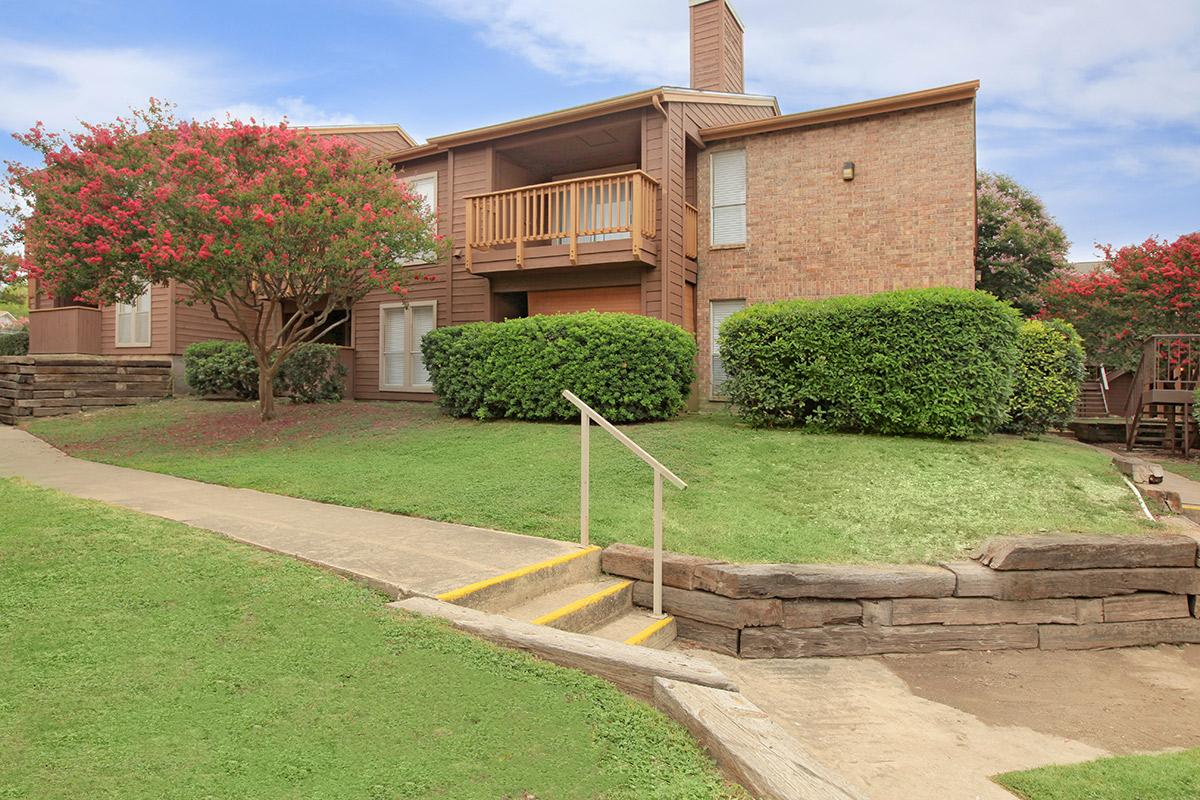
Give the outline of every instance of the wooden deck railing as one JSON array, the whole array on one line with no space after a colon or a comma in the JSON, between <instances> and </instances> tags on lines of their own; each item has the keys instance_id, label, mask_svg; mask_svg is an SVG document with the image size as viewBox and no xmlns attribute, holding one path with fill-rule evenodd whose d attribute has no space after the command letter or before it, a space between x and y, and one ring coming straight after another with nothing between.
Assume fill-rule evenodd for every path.
<instances>
[{"instance_id":1,"label":"wooden deck railing","mask_svg":"<svg viewBox=\"0 0 1200 800\"><path fill-rule=\"evenodd\" d=\"M693 260L698 257L698 209L690 203L684 203L684 239L685 257Z\"/></svg>"},{"instance_id":2,"label":"wooden deck railing","mask_svg":"<svg viewBox=\"0 0 1200 800\"><path fill-rule=\"evenodd\" d=\"M1174 450L1176 417L1178 412L1183 424L1182 443L1185 456L1189 454L1191 435L1191 413L1192 399L1200 383L1200 334L1168 334L1151 336L1143 344L1142 356L1132 383L1126 409L1127 418L1126 437L1127 449L1132 449L1138 435L1138 429L1147 408L1156 409L1166 415L1170 425L1171 449Z\"/></svg>"},{"instance_id":3,"label":"wooden deck railing","mask_svg":"<svg viewBox=\"0 0 1200 800\"><path fill-rule=\"evenodd\" d=\"M658 182L640 169L625 172L552 182L466 197L466 266L471 270L473 250L514 245L516 266L523 266L526 245L532 243L569 244L571 264L576 263L578 243L625 234L630 237L633 256L639 256L644 240L655 238L658 200Z\"/></svg>"}]
</instances>

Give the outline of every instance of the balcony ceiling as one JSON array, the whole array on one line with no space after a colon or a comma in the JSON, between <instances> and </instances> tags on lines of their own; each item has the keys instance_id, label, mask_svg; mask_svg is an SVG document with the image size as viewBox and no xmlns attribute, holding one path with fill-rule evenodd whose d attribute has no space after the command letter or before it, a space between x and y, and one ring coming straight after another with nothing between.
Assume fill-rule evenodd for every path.
<instances>
[{"instance_id":1,"label":"balcony ceiling","mask_svg":"<svg viewBox=\"0 0 1200 800\"><path fill-rule=\"evenodd\" d=\"M603 171L616 166L641 164L641 134L640 121L635 119L597 124L574 126L558 135L540 136L535 141L497 148L497 154L539 175L543 181L557 176L582 174L592 170Z\"/></svg>"}]
</instances>

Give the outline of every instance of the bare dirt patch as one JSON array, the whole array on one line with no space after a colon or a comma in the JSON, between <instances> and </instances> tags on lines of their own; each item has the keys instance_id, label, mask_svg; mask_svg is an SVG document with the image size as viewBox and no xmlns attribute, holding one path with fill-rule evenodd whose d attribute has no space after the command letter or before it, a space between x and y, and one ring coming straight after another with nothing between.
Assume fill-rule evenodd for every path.
<instances>
[{"instance_id":1,"label":"bare dirt patch","mask_svg":"<svg viewBox=\"0 0 1200 800\"><path fill-rule=\"evenodd\" d=\"M1011 651L990 653L948 653L910 656L886 656L878 659L907 683L915 695L965 711L990 724L1020 726L1080 741L1121 754L1200 746L1200 732L1193 719L1200 701L1200 646L1161 645L1156 647L1082 652Z\"/></svg>"}]
</instances>

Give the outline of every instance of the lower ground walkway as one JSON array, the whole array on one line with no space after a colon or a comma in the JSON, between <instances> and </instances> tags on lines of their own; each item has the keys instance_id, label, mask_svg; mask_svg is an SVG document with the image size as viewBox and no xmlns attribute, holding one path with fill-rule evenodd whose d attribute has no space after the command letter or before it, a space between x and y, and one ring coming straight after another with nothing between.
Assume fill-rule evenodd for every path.
<instances>
[{"instance_id":1,"label":"lower ground walkway","mask_svg":"<svg viewBox=\"0 0 1200 800\"><path fill-rule=\"evenodd\" d=\"M218 532L231 538L367 580L369 584L392 595L409 594L434 595L536 563L579 551L579 544L314 502L251 490L232 488L72 458L22 430L0 425L0 477L18 477L33 484Z\"/></svg>"}]
</instances>

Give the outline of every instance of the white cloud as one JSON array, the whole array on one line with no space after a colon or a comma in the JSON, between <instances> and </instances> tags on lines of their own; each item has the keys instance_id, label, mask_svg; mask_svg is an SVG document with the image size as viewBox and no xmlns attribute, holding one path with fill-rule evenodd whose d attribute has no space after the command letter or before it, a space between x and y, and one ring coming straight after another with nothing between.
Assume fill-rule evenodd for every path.
<instances>
[{"instance_id":1,"label":"white cloud","mask_svg":"<svg viewBox=\"0 0 1200 800\"><path fill-rule=\"evenodd\" d=\"M941 0L916 4L877 0L845 0L841 3L783 2L776 0L734 0L745 25L748 88L780 95L788 111L980 77L987 103L1005 106L1028 123L1054 126L1064 119L1109 125L1168 122L1200 123L1200 52L1193 46L1200 33L1200 3L1177 0L1112 0L990 3ZM504 3L475 0L427 0L434 9L479 27L482 43L521 55L538 68L576 80L599 77L624 79L647 85L687 82L687 6L680 0L654 3L643 0L513 0Z\"/></svg>"},{"instance_id":2,"label":"white cloud","mask_svg":"<svg viewBox=\"0 0 1200 800\"><path fill-rule=\"evenodd\" d=\"M283 97L269 103L238 101L241 96L261 94L262 86L247 82L246 71L216 56L176 51L158 51L141 48L85 48L39 45L0 39L0 128L23 132L40 119L52 130L77 129L79 121L109 120L133 107L144 107L151 96L176 102L180 115L224 119L227 111L238 117L273 122L286 116L296 124L341 124L357 121L350 115L318 109L301 97Z\"/></svg>"}]
</instances>

